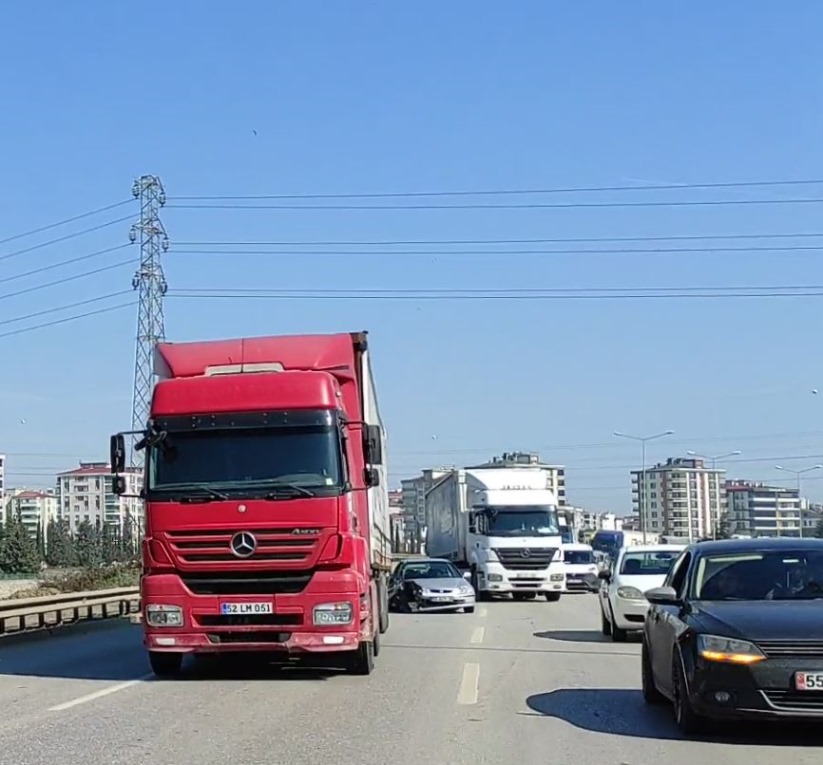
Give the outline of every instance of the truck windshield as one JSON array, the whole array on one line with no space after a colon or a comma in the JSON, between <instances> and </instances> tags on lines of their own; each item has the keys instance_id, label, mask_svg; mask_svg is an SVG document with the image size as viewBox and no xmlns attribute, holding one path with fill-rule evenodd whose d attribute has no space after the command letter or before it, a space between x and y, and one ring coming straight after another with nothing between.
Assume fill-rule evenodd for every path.
<instances>
[{"instance_id":1,"label":"truck windshield","mask_svg":"<svg viewBox=\"0 0 823 765\"><path fill-rule=\"evenodd\" d=\"M559 534L559 527L557 513L554 508L546 506L501 506L497 507L489 507L484 514L486 518L486 535L491 536L555 536Z\"/></svg>"},{"instance_id":2,"label":"truck windshield","mask_svg":"<svg viewBox=\"0 0 823 765\"><path fill-rule=\"evenodd\" d=\"M204 431L169 432L161 444L149 451L149 492L168 491L201 487L205 490L217 488L228 493L235 489L239 491L253 487L257 490L281 486L315 490L339 490L344 481L340 441L335 427L311 427L220 429Z\"/></svg>"}]
</instances>

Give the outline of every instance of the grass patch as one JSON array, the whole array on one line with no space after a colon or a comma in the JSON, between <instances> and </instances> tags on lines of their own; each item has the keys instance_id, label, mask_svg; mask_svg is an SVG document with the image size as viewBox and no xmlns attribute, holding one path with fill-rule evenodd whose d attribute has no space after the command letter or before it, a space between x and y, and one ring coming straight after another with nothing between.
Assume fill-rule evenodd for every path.
<instances>
[{"instance_id":1,"label":"grass patch","mask_svg":"<svg viewBox=\"0 0 823 765\"><path fill-rule=\"evenodd\" d=\"M21 599L69 593L138 586L141 567L131 564L116 563L91 568L75 569L58 573L44 573L36 585L15 592L10 599Z\"/></svg>"}]
</instances>

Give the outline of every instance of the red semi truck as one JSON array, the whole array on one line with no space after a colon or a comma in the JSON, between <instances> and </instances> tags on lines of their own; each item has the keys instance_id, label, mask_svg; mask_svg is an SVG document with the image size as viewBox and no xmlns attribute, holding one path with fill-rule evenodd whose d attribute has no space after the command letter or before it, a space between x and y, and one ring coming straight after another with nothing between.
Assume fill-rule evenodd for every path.
<instances>
[{"instance_id":1,"label":"red semi truck","mask_svg":"<svg viewBox=\"0 0 823 765\"><path fill-rule=\"evenodd\" d=\"M155 353L156 384L145 431L112 435L111 462L116 494L126 492L126 435L139 436L135 449L145 449L145 534L142 545L141 607L144 639L153 672L160 677L179 673L184 655L244 651L269 651L290 654L325 654L353 673L370 675L389 621L387 582L391 559L384 429L378 409L365 332L158 344Z\"/></svg>"}]
</instances>

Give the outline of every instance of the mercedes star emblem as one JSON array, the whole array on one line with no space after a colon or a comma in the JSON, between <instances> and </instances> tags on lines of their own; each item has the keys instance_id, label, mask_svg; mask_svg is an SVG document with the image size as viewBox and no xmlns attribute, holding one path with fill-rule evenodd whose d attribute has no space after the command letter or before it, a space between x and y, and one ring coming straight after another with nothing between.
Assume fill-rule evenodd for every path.
<instances>
[{"instance_id":1,"label":"mercedes star emblem","mask_svg":"<svg viewBox=\"0 0 823 765\"><path fill-rule=\"evenodd\" d=\"M253 534L246 531L242 531L235 534L232 538L230 543L231 551L236 557L243 558L247 558L253 555L257 547L257 541Z\"/></svg>"},{"instance_id":2,"label":"mercedes star emblem","mask_svg":"<svg viewBox=\"0 0 823 765\"><path fill-rule=\"evenodd\" d=\"M525 549L521 550L521 557L525 558L529 558L530 556L530 552L528 549Z\"/></svg>"}]
</instances>

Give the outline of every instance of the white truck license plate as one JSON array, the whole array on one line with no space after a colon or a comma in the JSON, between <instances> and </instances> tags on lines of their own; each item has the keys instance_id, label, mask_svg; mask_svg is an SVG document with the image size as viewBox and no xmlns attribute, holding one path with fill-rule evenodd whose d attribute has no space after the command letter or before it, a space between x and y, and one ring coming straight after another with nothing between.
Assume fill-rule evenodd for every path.
<instances>
[{"instance_id":1,"label":"white truck license plate","mask_svg":"<svg viewBox=\"0 0 823 765\"><path fill-rule=\"evenodd\" d=\"M245 602L241 603L221 603L221 613L225 615L273 614L273 607L271 602Z\"/></svg>"},{"instance_id":2,"label":"white truck license plate","mask_svg":"<svg viewBox=\"0 0 823 765\"><path fill-rule=\"evenodd\" d=\"M798 691L823 691L823 672L797 672L795 675L795 686Z\"/></svg>"}]
</instances>

